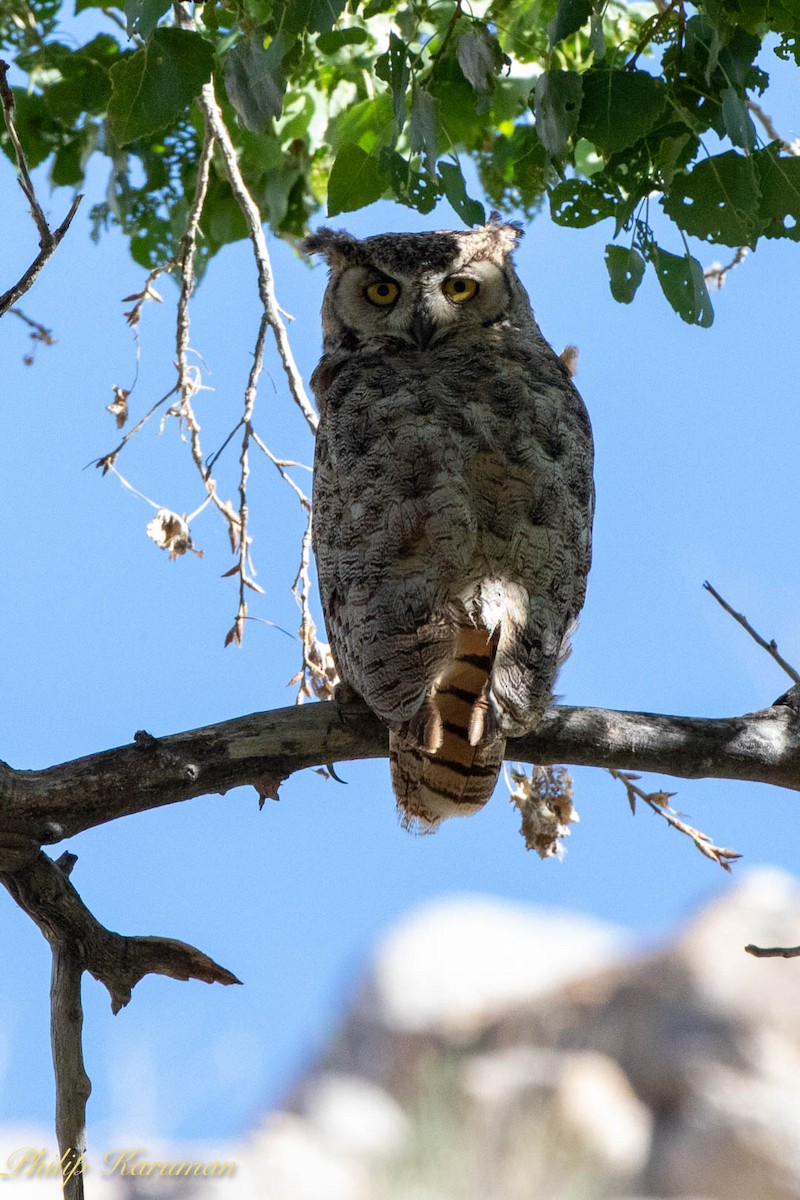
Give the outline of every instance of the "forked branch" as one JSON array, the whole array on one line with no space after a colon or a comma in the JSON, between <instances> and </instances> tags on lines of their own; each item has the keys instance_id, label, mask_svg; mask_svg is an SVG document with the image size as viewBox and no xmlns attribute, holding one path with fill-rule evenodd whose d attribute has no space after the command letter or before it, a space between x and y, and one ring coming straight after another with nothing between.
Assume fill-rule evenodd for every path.
<instances>
[{"instance_id":1,"label":"forked branch","mask_svg":"<svg viewBox=\"0 0 800 1200\"><path fill-rule=\"evenodd\" d=\"M14 118L15 108L14 96L7 82L7 73L9 65L0 59L0 96L5 124L15 155L19 182L30 208L32 217L39 233L40 252L17 282L0 296L0 316L10 309L32 287L45 265L52 256L68 230L83 196L76 195L65 218L55 230L51 230L46 217L36 196L25 153L17 132Z\"/></svg>"}]
</instances>

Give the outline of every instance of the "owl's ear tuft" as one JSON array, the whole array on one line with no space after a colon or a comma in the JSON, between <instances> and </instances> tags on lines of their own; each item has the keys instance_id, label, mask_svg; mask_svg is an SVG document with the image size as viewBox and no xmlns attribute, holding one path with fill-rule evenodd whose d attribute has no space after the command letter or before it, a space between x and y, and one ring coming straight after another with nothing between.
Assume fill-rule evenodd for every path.
<instances>
[{"instance_id":1,"label":"owl's ear tuft","mask_svg":"<svg viewBox=\"0 0 800 1200\"><path fill-rule=\"evenodd\" d=\"M342 230L336 230L326 227L320 227L316 232L309 235L300 243L299 250L306 255L322 254L331 266L343 265L354 260L358 255L360 244L359 240Z\"/></svg>"},{"instance_id":2,"label":"owl's ear tuft","mask_svg":"<svg viewBox=\"0 0 800 1200\"><path fill-rule=\"evenodd\" d=\"M524 230L521 223L505 221L499 212L492 211L484 228L502 251L506 254L512 253L516 247L517 243L524 235Z\"/></svg>"}]
</instances>

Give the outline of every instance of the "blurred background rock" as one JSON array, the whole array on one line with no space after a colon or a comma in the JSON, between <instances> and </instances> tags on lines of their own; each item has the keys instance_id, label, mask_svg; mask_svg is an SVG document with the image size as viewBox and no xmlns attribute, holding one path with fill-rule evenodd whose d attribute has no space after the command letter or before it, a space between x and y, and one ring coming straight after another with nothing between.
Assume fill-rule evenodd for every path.
<instances>
[{"instance_id":1,"label":"blurred background rock","mask_svg":"<svg viewBox=\"0 0 800 1200\"><path fill-rule=\"evenodd\" d=\"M662 946L641 946L626 931L588 918L466 895L429 903L386 932L329 1046L300 1078L280 1111L272 1112L240 1142L221 1146L147 1146L147 1159L237 1161L233 1178L101 1179L101 1152L91 1153L87 1196L101 1200L152 1198L254 1200L723 1200L794 1200L800 1193L800 962L756 959L743 952L744 943L779 944L800 940L800 883L781 871L762 869L743 874L727 894L699 911ZM37 1200L59 1195L54 1181L6 1178L2 1195ZM43 1131L1 1130L3 1145L48 1144Z\"/></svg>"}]
</instances>

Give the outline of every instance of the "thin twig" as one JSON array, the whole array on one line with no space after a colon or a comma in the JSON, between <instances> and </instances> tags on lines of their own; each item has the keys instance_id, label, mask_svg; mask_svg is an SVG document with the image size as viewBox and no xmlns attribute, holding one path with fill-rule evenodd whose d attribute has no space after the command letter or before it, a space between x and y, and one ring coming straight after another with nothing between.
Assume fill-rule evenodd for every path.
<instances>
[{"instance_id":1,"label":"thin twig","mask_svg":"<svg viewBox=\"0 0 800 1200\"><path fill-rule=\"evenodd\" d=\"M658 815L679 832L689 837L703 855L730 872L731 863L742 856L734 850L715 845L706 834L682 820L680 815L667 802L676 794L660 791L648 793L637 785L640 775L608 767L610 776L623 783L631 810L635 815L637 799L643 801Z\"/></svg>"},{"instance_id":2,"label":"thin twig","mask_svg":"<svg viewBox=\"0 0 800 1200\"><path fill-rule=\"evenodd\" d=\"M276 469L282 478L294 491L298 498L303 510L310 511L311 501L291 477L286 468L293 467L300 469L310 469L303 464L290 460L277 459L256 432L252 431L252 439Z\"/></svg>"},{"instance_id":3,"label":"thin twig","mask_svg":"<svg viewBox=\"0 0 800 1200\"><path fill-rule=\"evenodd\" d=\"M780 655L774 639L767 641L754 629L745 616L732 608L707 580L703 585L730 616L734 618L758 644L767 652L795 683L800 683L800 673Z\"/></svg>"},{"instance_id":4,"label":"thin twig","mask_svg":"<svg viewBox=\"0 0 800 1200\"><path fill-rule=\"evenodd\" d=\"M123 437L115 449L98 459L94 463L104 475L113 466L118 455L130 439L136 435L139 431L164 404L168 400L178 392L178 385L174 384L167 393L154 403L150 409Z\"/></svg>"},{"instance_id":5,"label":"thin twig","mask_svg":"<svg viewBox=\"0 0 800 1200\"><path fill-rule=\"evenodd\" d=\"M51 231L44 213L37 199L31 178L26 156L17 131L14 119L15 103L13 93L7 82L8 63L0 59L0 96L6 128L14 150L20 186L27 200L39 234L40 252L16 284L0 297L0 317L30 289L46 263L54 253L67 231L82 199L82 195L76 195L63 222L55 231Z\"/></svg>"},{"instance_id":6,"label":"thin twig","mask_svg":"<svg viewBox=\"0 0 800 1200\"><path fill-rule=\"evenodd\" d=\"M736 251L730 262L724 266L718 263L714 263L703 271L705 281L718 289L722 288L726 280L728 273L744 262L750 252L748 247L740 246Z\"/></svg>"},{"instance_id":7,"label":"thin twig","mask_svg":"<svg viewBox=\"0 0 800 1200\"><path fill-rule=\"evenodd\" d=\"M32 345L28 352L23 358L24 365L31 366L34 361L36 351L39 345L50 346L55 345L57 340L50 329L27 315L17 307L13 307L8 310L10 314L16 316L26 324L31 331L29 337Z\"/></svg>"},{"instance_id":8,"label":"thin twig","mask_svg":"<svg viewBox=\"0 0 800 1200\"><path fill-rule=\"evenodd\" d=\"M749 109L758 119L771 141L778 141L785 152L793 156L800 156L800 138L796 138L791 142L786 141L778 132L771 117L755 100L748 98L746 102Z\"/></svg>"},{"instance_id":9,"label":"thin twig","mask_svg":"<svg viewBox=\"0 0 800 1200\"><path fill-rule=\"evenodd\" d=\"M281 317L275 294L273 273L260 213L246 185L239 166L237 153L217 102L212 79L202 90L198 103L210 125L223 157L226 173L236 200L244 217L253 248L257 266L259 293L268 324L272 330L293 399L301 411L310 429L316 433L318 418L306 393L300 373L295 362L284 323Z\"/></svg>"},{"instance_id":10,"label":"thin twig","mask_svg":"<svg viewBox=\"0 0 800 1200\"><path fill-rule=\"evenodd\" d=\"M302 705L308 699L333 700L338 677L329 645L318 640L316 626L310 611L310 598L311 588L309 571L312 542L312 512L309 505L307 524L302 540L300 565L291 590L301 610L301 619L299 634L302 647L302 657L301 668L289 682L289 686L299 685L295 704Z\"/></svg>"},{"instance_id":11,"label":"thin twig","mask_svg":"<svg viewBox=\"0 0 800 1200\"><path fill-rule=\"evenodd\" d=\"M685 23L684 0L672 0L663 6L659 4L659 15L647 31L646 35L639 42L632 56L625 64L625 68L629 70L633 68L638 59L644 51L652 42L664 23L675 8L680 9L682 23Z\"/></svg>"},{"instance_id":12,"label":"thin twig","mask_svg":"<svg viewBox=\"0 0 800 1200\"><path fill-rule=\"evenodd\" d=\"M44 267L53 255L63 239L71 224L79 205L83 198L83 194L77 194L73 200L67 215L62 223L54 232L46 249L42 249L25 272L13 286L0 296L0 317L4 315L22 296L30 290Z\"/></svg>"},{"instance_id":13,"label":"thin twig","mask_svg":"<svg viewBox=\"0 0 800 1200\"><path fill-rule=\"evenodd\" d=\"M245 393L245 405L241 424L243 432L239 461L240 465L237 562L236 571L239 581L239 605L234 623L226 636L225 645L233 643L241 645L247 613L245 590L249 588L259 592L264 591L253 580L253 569L249 554L250 540L248 533L248 513L247 486L250 472L249 455L249 443L253 432L252 421L259 380L263 367L265 342L269 321L267 313L262 312L251 368Z\"/></svg>"}]
</instances>

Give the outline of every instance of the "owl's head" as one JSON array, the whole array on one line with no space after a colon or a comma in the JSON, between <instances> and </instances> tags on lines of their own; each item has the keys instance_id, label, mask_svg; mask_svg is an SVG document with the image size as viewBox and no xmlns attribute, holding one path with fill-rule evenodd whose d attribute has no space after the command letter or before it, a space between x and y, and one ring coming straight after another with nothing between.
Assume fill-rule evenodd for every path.
<instances>
[{"instance_id":1,"label":"owl's head","mask_svg":"<svg viewBox=\"0 0 800 1200\"><path fill-rule=\"evenodd\" d=\"M321 228L301 245L306 254L324 254L331 272L323 304L323 323L326 350L359 345L377 349L400 342L423 351L460 335L474 335L475 330L531 318L528 298L512 266L511 255L523 230L493 214L485 226L472 230L380 235L359 240L344 232Z\"/></svg>"}]
</instances>

